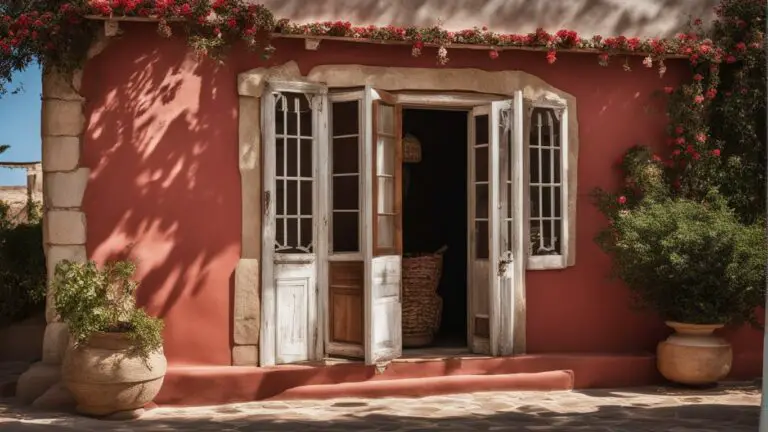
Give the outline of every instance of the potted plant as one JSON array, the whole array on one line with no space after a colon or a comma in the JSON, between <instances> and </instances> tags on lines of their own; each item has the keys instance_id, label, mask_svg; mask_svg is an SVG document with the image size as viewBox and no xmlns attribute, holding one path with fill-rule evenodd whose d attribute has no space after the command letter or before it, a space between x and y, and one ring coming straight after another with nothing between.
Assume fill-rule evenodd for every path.
<instances>
[{"instance_id":1,"label":"potted plant","mask_svg":"<svg viewBox=\"0 0 768 432\"><path fill-rule=\"evenodd\" d=\"M629 287L638 305L657 312L675 332L657 347L657 365L662 375L671 381L692 385L711 384L723 379L730 372L732 357L731 345L724 339L713 335L714 331L729 324L756 323L755 312L764 303L765 263L768 258L765 242L765 232L761 224L747 225L741 223L722 197L714 190L703 199L695 200L671 196L662 182L662 171L645 149L637 149L628 155L629 184L635 192L617 196L600 191L598 195L599 208L608 216L610 224L597 238L599 244L613 258L613 272Z\"/></svg>"},{"instance_id":2,"label":"potted plant","mask_svg":"<svg viewBox=\"0 0 768 432\"><path fill-rule=\"evenodd\" d=\"M149 316L135 304L135 294L138 284L132 277L135 271L135 264L126 261L110 262L99 269L94 262L78 263L63 261L56 268L53 286L56 311L68 325L72 343L65 354L62 366L63 382L73 395L77 403L77 410L83 414L99 416L140 409L153 400L162 386L167 364L163 353L162 336L163 323L160 319Z\"/></svg>"}]
</instances>

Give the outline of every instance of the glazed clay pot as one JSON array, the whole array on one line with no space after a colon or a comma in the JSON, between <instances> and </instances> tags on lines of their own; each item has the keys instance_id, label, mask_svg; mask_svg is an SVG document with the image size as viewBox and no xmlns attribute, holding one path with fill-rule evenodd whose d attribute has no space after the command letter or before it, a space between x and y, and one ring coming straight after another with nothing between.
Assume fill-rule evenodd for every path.
<instances>
[{"instance_id":1,"label":"glazed clay pot","mask_svg":"<svg viewBox=\"0 0 768 432\"><path fill-rule=\"evenodd\" d=\"M689 324L674 322L665 323L674 329L675 333L657 346L657 366L660 372L666 379L680 384L695 385L713 384L726 377L731 370L732 362L732 349L729 343L724 339L713 335L714 331L723 327L722 324L703 325Z\"/></svg>"},{"instance_id":2,"label":"glazed clay pot","mask_svg":"<svg viewBox=\"0 0 768 432\"><path fill-rule=\"evenodd\" d=\"M62 364L62 378L66 386L72 393L77 403L77 410L83 414L95 416L104 416L123 411L128 411L142 408L154 399L162 386L167 366L166 358L161 350L151 353L147 362L131 352L132 343L125 333L97 333L92 336L87 344L76 348L68 348Z\"/></svg>"}]
</instances>

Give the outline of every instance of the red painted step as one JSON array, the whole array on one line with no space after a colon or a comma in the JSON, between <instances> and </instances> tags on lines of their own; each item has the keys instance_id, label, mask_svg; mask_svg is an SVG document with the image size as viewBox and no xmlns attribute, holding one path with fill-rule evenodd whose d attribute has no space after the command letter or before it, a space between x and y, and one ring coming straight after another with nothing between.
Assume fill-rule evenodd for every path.
<instances>
[{"instance_id":1,"label":"red painted step","mask_svg":"<svg viewBox=\"0 0 768 432\"><path fill-rule=\"evenodd\" d=\"M375 381L369 381L301 386L292 388L269 399L271 400L304 399L326 399L351 397L358 398L407 397L419 397L435 395L482 392L487 391L541 391L572 390L574 383L574 372L565 370L536 373L527 373L492 375L462 375Z\"/></svg>"}]
</instances>

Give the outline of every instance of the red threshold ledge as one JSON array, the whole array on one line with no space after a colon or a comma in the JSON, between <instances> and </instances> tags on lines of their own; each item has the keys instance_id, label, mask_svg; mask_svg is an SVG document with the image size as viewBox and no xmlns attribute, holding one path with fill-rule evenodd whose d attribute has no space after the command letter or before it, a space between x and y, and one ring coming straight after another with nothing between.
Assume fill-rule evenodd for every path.
<instances>
[{"instance_id":1,"label":"red threshold ledge","mask_svg":"<svg viewBox=\"0 0 768 432\"><path fill-rule=\"evenodd\" d=\"M398 362L391 363L383 373L378 374L374 367L355 362L328 366L305 366L291 365L267 368L223 366L169 366L162 390L154 402L161 405L194 406L265 400L298 399L321 399L345 397L415 397L431 395L488 391L559 390L642 386L661 382L655 363L655 357L650 354L627 355L593 354L553 354L498 358L474 358L470 357Z\"/></svg>"}]
</instances>

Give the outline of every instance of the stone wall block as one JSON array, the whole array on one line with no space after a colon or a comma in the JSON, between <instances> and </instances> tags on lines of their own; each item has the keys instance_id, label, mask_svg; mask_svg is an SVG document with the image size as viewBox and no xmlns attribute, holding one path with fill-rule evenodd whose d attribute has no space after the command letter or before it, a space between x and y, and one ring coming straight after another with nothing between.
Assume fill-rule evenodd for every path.
<instances>
[{"instance_id":1,"label":"stone wall block","mask_svg":"<svg viewBox=\"0 0 768 432\"><path fill-rule=\"evenodd\" d=\"M77 168L80 158L80 141L79 137L73 136L44 136L42 139L42 163L44 172L71 171Z\"/></svg>"},{"instance_id":2,"label":"stone wall block","mask_svg":"<svg viewBox=\"0 0 768 432\"><path fill-rule=\"evenodd\" d=\"M50 244L55 245L84 245L86 241L86 217L84 213L80 211L64 210L49 210L47 213L47 223L45 228L47 232L47 239Z\"/></svg>"},{"instance_id":3,"label":"stone wall block","mask_svg":"<svg viewBox=\"0 0 768 432\"><path fill-rule=\"evenodd\" d=\"M42 361L34 364L18 378L16 397L18 401L24 404L29 404L33 402L55 384L61 380L61 366L42 363Z\"/></svg>"},{"instance_id":4,"label":"stone wall block","mask_svg":"<svg viewBox=\"0 0 768 432\"><path fill-rule=\"evenodd\" d=\"M46 297L46 307L45 314L47 323L52 323L59 320L55 307L52 288L52 283L54 279L55 271L56 266L62 261L66 260L74 262L84 262L87 260L86 249L84 245L71 245L67 246L48 246L45 248L46 252L46 263L47 271L48 291Z\"/></svg>"},{"instance_id":5,"label":"stone wall block","mask_svg":"<svg viewBox=\"0 0 768 432\"><path fill-rule=\"evenodd\" d=\"M59 172L49 173L45 175L46 189L45 201L48 208L72 208L81 206L85 190L89 179L90 171L88 168L81 168L70 172Z\"/></svg>"},{"instance_id":6,"label":"stone wall block","mask_svg":"<svg viewBox=\"0 0 768 432\"><path fill-rule=\"evenodd\" d=\"M297 63L294 61L290 61L282 65L270 69L262 68L254 69L243 73L238 76L238 94L242 96L249 96L257 98L261 96L264 86L269 78L284 80L304 80Z\"/></svg>"},{"instance_id":7,"label":"stone wall block","mask_svg":"<svg viewBox=\"0 0 768 432\"><path fill-rule=\"evenodd\" d=\"M70 342L70 335L67 324L62 322L49 322L45 330L43 342L42 359L43 363L50 364L62 364L64 354Z\"/></svg>"},{"instance_id":8,"label":"stone wall block","mask_svg":"<svg viewBox=\"0 0 768 432\"><path fill-rule=\"evenodd\" d=\"M234 320L234 342L238 345L258 345L260 336L260 299L259 292L260 282L259 259L241 259L238 263L235 272Z\"/></svg>"},{"instance_id":9,"label":"stone wall block","mask_svg":"<svg viewBox=\"0 0 768 432\"><path fill-rule=\"evenodd\" d=\"M78 93L78 89L75 85L75 74L60 73L54 69L50 69L45 71L42 78L43 93L47 99L58 99L68 101L76 101L81 102L85 99Z\"/></svg>"},{"instance_id":10,"label":"stone wall block","mask_svg":"<svg viewBox=\"0 0 768 432\"><path fill-rule=\"evenodd\" d=\"M82 107L83 103L79 101L71 101L55 99L44 99L42 106L41 128L43 136L80 136L84 130L85 120Z\"/></svg>"},{"instance_id":11,"label":"stone wall block","mask_svg":"<svg viewBox=\"0 0 768 432\"><path fill-rule=\"evenodd\" d=\"M241 345L233 347L232 356L232 360L233 366L258 366L259 362L259 350L257 345Z\"/></svg>"}]
</instances>

